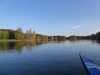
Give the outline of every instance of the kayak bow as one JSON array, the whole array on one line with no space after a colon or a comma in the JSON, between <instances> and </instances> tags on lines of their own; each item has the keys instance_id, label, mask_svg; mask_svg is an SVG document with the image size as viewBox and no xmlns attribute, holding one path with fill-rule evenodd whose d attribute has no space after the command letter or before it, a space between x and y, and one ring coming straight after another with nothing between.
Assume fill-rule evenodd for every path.
<instances>
[{"instance_id":1,"label":"kayak bow","mask_svg":"<svg viewBox=\"0 0 100 75\"><path fill-rule=\"evenodd\" d=\"M95 64L90 60L86 57L80 53L79 55L86 70L89 75L100 75L100 67Z\"/></svg>"}]
</instances>

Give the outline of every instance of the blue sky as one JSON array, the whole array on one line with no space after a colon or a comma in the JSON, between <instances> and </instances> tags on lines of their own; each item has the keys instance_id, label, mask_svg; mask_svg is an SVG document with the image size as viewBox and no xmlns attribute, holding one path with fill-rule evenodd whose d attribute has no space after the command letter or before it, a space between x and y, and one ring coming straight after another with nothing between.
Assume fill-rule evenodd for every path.
<instances>
[{"instance_id":1,"label":"blue sky","mask_svg":"<svg viewBox=\"0 0 100 75\"><path fill-rule=\"evenodd\" d=\"M4 28L5 29L13 29L15 30L20 27L25 33L26 31L26 30L30 29L30 28L37 33L43 34L46 35L62 35L69 36L74 34L75 35L88 35L100 31L100 0L0 0L0 29Z\"/></svg>"}]
</instances>

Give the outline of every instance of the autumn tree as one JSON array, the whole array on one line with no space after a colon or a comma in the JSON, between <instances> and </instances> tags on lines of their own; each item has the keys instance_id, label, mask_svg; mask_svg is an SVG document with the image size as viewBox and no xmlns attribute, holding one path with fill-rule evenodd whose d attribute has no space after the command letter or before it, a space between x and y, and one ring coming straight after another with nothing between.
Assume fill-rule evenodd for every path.
<instances>
[{"instance_id":1,"label":"autumn tree","mask_svg":"<svg viewBox=\"0 0 100 75\"><path fill-rule=\"evenodd\" d=\"M54 41L58 41L58 37L56 36L54 36Z\"/></svg>"},{"instance_id":2,"label":"autumn tree","mask_svg":"<svg viewBox=\"0 0 100 75\"><path fill-rule=\"evenodd\" d=\"M71 41L72 40L76 40L76 36L74 35L73 35L69 37Z\"/></svg>"},{"instance_id":3,"label":"autumn tree","mask_svg":"<svg viewBox=\"0 0 100 75\"><path fill-rule=\"evenodd\" d=\"M48 36L46 34L45 36L45 40L48 40Z\"/></svg>"},{"instance_id":4,"label":"autumn tree","mask_svg":"<svg viewBox=\"0 0 100 75\"><path fill-rule=\"evenodd\" d=\"M41 35L40 34L36 34L36 40L40 40L41 39Z\"/></svg>"},{"instance_id":5,"label":"autumn tree","mask_svg":"<svg viewBox=\"0 0 100 75\"><path fill-rule=\"evenodd\" d=\"M50 40L53 41L54 41L54 37L52 36L50 36Z\"/></svg>"},{"instance_id":6,"label":"autumn tree","mask_svg":"<svg viewBox=\"0 0 100 75\"><path fill-rule=\"evenodd\" d=\"M36 37L35 31L33 31L33 36L32 37L34 41Z\"/></svg>"},{"instance_id":7,"label":"autumn tree","mask_svg":"<svg viewBox=\"0 0 100 75\"><path fill-rule=\"evenodd\" d=\"M19 28L15 31L14 35L15 33L15 39L21 40L19 39L24 39L24 35L21 28Z\"/></svg>"},{"instance_id":8,"label":"autumn tree","mask_svg":"<svg viewBox=\"0 0 100 75\"><path fill-rule=\"evenodd\" d=\"M29 31L28 29L26 32L26 39L31 40L35 40L36 36L35 31L32 32L31 27Z\"/></svg>"},{"instance_id":9,"label":"autumn tree","mask_svg":"<svg viewBox=\"0 0 100 75\"><path fill-rule=\"evenodd\" d=\"M23 32L21 28L18 28L17 31L22 32Z\"/></svg>"},{"instance_id":10,"label":"autumn tree","mask_svg":"<svg viewBox=\"0 0 100 75\"><path fill-rule=\"evenodd\" d=\"M65 41L66 40L66 36L60 36L61 38L60 39L61 41Z\"/></svg>"}]
</instances>

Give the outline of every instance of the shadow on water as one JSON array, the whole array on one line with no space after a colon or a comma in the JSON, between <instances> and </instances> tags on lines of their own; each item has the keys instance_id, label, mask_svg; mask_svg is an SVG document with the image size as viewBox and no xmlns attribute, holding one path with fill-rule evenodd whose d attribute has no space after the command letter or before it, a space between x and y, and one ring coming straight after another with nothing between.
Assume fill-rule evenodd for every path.
<instances>
[{"instance_id":1,"label":"shadow on water","mask_svg":"<svg viewBox=\"0 0 100 75\"><path fill-rule=\"evenodd\" d=\"M12 41L13 42L5 41L1 41L0 44L0 51L5 52L6 51L10 51L17 50L20 54L22 52L23 48L23 47L27 47L25 48L31 52L33 48L34 49L39 46L44 44L53 43L64 43L66 41L42 41L38 40L36 41L14 41L16 42Z\"/></svg>"}]
</instances>

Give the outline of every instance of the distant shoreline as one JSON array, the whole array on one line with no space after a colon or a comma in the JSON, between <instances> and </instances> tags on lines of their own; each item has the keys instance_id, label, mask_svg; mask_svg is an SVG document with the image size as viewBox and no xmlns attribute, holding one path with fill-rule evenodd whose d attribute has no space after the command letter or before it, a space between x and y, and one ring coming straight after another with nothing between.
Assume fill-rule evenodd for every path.
<instances>
[{"instance_id":1,"label":"distant shoreline","mask_svg":"<svg viewBox=\"0 0 100 75\"><path fill-rule=\"evenodd\" d=\"M26 39L22 40L10 39L5 39L1 40L0 38L0 41L38 41L36 40L24 40ZM47 41L49 40L45 40L43 41ZM43 40L38 40L41 41Z\"/></svg>"},{"instance_id":2,"label":"distant shoreline","mask_svg":"<svg viewBox=\"0 0 100 75\"><path fill-rule=\"evenodd\" d=\"M0 40L1 41L26 41L24 40L10 40L6 39L8 40L5 39L4 40Z\"/></svg>"}]
</instances>

